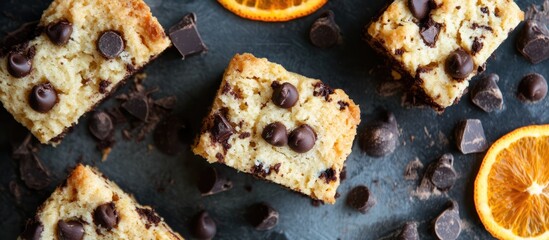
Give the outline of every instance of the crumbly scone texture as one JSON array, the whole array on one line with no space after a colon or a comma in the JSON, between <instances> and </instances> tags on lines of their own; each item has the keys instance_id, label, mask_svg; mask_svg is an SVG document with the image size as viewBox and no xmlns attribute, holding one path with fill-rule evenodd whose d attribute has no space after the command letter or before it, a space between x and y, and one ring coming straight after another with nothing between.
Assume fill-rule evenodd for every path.
<instances>
[{"instance_id":1,"label":"crumbly scone texture","mask_svg":"<svg viewBox=\"0 0 549 240\"><path fill-rule=\"evenodd\" d=\"M183 239L179 234L175 232L166 224L162 218L157 215L151 207L139 205L132 197L124 192L113 182L107 179L99 172L95 169L88 166L78 165L70 175L63 186L58 187L55 191L38 210L36 217L44 226L44 230L41 235L41 239L58 239L57 224L59 220L69 221L72 220L79 220L83 223L85 234L83 239L102 239L106 240L125 239L141 239L174 240ZM119 217L119 221L117 225L110 230L96 226L94 222L93 213L96 208L100 205L113 202ZM158 219L158 223L151 222L147 216L142 215L135 209L144 209Z\"/></svg>"},{"instance_id":2,"label":"crumbly scone texture","mask_svg":"<svg viewBox=\"0 0 549 240\"><path fill-rule=\"evenodd\" d=\"M112 90L126 78L162 52L171 44L162 27L143 0L55 0L43 14L39 25L44 27L51 23L66 20L72 24L73 30L69 42L63 46L58 46L52 43L44 32L26 44L26 49L35 48L35 55L32 59L33 69L28 76L18 79L11 76L7 69L7 56L0 57L0 100L5 108L21 123L25 126L43 143L47 143L64 133L68 128L77 123L79 117L90 110ZM28 105L28 96L33 86L49 81L58 93L58 103L47 113L36 112ZM125 42L125 49L116 59L106 59L98 52L96 41L101 34L109 30L119 31ZM108 81L108 86L100 91L100 82Z\"/></svg>"},{"instance_id":3,"label":"crumbly scone texture","mask_svg":"<svg viewBox=\"0 0 549 240\"><path fill-rule=\"evenodd\" d=\"M388 57L395 64L395 68L410 77L414 90L418 90L427 98L427 102L436 108L443 109L457 102L464 92L468 85L468 81L473 77L497 48L507 37L509 32L513 30L524 18L524 14L512 0L432 0L436 6L430 13L430 17L436 22L442 25L435 46L431 47L425 44L420 34L420 25L407 6L407 0L394 0L381 15L367 27L365 37L372 47ZM445 72L445 60L450 53L460 48L471 54L475 67L473 72L465 79L461 81L455 80Z\"/></svg>"},{"instance_id":4,"label":"crumbly scone texture","mask_svg":"<svg viewBox=\"0 0 549 240\"><path fill-rule=\"evenodd\" d=\"M226 70L219 90L213 104L210 115L205 119L202 131L193 148L194 153L206 158L210 163L219 162L236 169L282 185L316 199L334 204L336 191L340 183L339 175L351 150L357 126L360 122L360 108L340 89L331 89L320 81L289 72L279 65L262 58L257 58L250 54L242 54L234 57ZM313 148L305 153L296 153L287 146L276 147L266 142L261 135L266 125L277 121L283 123L290 132L301 124L307 124L313 128L317 135L317 139ZM299 93L299 99L295 106L289 109L280 108L271 101L273 90L271 86L274 81L281 83L288 82L295 86ZM211 132L214 116L221 113L225 115L235 130L226 143L216 142Z\"/></svg>"}]
</instances>

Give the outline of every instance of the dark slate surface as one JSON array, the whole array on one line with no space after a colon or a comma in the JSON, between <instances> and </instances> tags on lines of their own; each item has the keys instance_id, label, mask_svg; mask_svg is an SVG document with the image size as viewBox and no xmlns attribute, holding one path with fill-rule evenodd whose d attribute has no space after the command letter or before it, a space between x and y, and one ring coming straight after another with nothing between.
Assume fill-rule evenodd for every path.
<instances>
[{"instance_id":1,"label":"dark slate surface","mask_svg":"<svg viewBox=\"0 0 549 240\"><path fill-rule=\"evenodd\" d=\"M473 205L473 181L484 154L461 155L454 144L453 127L459 120L478 117L483 122L489 143L515 128L530 124L549 122L549 98L535 105L524 105L515 98L516 86L523 75L535 71L549 78L549 61L534 66L526 62L514 48L516 31L500 47L488 62L488 73L498 73L505 102L503 111L490 114L485 113L471 103L467 94L458 105L437 116L431 109L406 108L401 106L400 94L383 98L374 90L385 78L378 74L382 61L360 38L363 26L385 5L387 1L343 0L332 0L322 9L333 9L344 36L342 45L326 50L317 49L309 43L307 33L318 12L310 16L286 23L263 23L244 20L225 10L213 0L146 0L165 28L177 22L186 12L197 12L199 29L209 49L209 53L182 61L175 49L170 49L144 70L148 75L146 86L159 86L162 90L157 96L177 95L178 99L176 113L190 122L195 133L211 102L225 67L235 53L249 52L282 64L289 70L323 80L333 87L343 88L361 107L363 121L360 128L377 117L381 109L388 109L395 113L402 134L400 145L394 154L377 160L361 153L356 143L347 163L348 177L338 190L343 195L336 204L313 207L310 200L276 185L257 180L252 177L221 166L217 166L235 182L234 190L201 199L194 183L198 170L206 165L205 161L193 155L187 145L180 155L172 157L147 149L150 139L140 143L123 141L118 133L116 146L106 162L100 162L101 156L87 130L87 117L83 117L72 133L57 148L44 147L39 155L56 178L50 187L40 192L27 191L20 203L16 202L7 189L10 181L18 178L16 164L9 156L6 132L10 118L4 110L0 110L0 239L14 239L26 218L32 216L36 208L67 175L67 168L74 166L81 155L84 163L95 165L125 190L133 194L141 203L153 205L172 227L186 237L190 237L188 220L201 209L208 210L218 223L218 239L375 239L388 233L410 220L420 221L421 238L434 238L429 231L429 222L443 210L448 199L455 199L459 204L464 225L460 239L486 239L490 237L480 222ZM410 194L417 185L417 181L404 181L403 174L406 164L417 156L425 166L447 152L455 154L455 164L459 177L456 185L449 193L422 201ZM37 19L50 2L46 0L2 0L0 4L0 36L26 22ZM246 206L258 201L267 201L280 211L280 224L271 231L257 232L250 227L243 217ZM377 199L377 203L365 216L345 206L345 197L350 188L359 184L368 185ZM156 192L158 185L171 179L175 182L164 192ZM518 2L523 10L532 3L540 4L542 0L523 0ZM244 185L252 185L253 191L246 192ZM112 100L101 105L100 109L113 104ZM117 92L125 92L126 86Z\"/></svg>"}]
</instances>

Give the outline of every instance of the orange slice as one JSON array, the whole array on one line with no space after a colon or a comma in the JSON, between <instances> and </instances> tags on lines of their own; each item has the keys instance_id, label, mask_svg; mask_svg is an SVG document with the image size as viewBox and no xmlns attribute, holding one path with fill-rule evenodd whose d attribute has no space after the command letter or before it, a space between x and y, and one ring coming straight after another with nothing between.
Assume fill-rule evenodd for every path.
<instances>
[{"instance_id":1,"label":"orange slice","mask_svg":"<svg viewBox=\"0 0 549 240\"><path fill-rule=\"evenodd\" d=\"M316 11L324 5L328 0L217 0L225 8L241 17L248 19L270 22L279 22L292 20L301 17L306 16Z\"/></svg>"},{"instance_id":2,"label":"orange slice","mask_svg":"<svg viewBox=\"0 0 549 240\"><path fill-rule=\"evenodd\" d=\"M476 209L485 228L495 237L501 239L549 239L549 125L539 125L520 128L506 135L494 143L488 151L482 163L474 185L474 197Z\"/></svg>"}]
</instances>

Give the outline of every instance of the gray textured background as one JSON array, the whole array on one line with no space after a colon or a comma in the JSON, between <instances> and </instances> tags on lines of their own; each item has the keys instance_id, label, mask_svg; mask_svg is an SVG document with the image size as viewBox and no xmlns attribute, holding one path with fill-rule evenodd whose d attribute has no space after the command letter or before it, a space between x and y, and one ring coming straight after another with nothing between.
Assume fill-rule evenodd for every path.
<instances>
[{"instance_id":1,"label":"gray textured background","mask_svg":"<svg viewBox=\"0 0 549 240\"><path fill-rule=\"evenodd\" d=\"M421 238L433 238L428 229L430 221L443 210L448 199L458 200L464 225L461 239L485 239L490 237L480 222L473 206L473 181L484 154L462 155L457 152L452 134L453 127L460 120L467 118L480 118L483 122L488 140L492 142L507 132L523 125L549 122L549 99L534 105L523 105L515 97L516 87L521 77L530 72L538 72L549 78L549 61L534 66L526 62L514 48L516 31L500 47L489 61L487 73L499 73L501 80L499 84L504 95L505 107L501 112L488 114L472 105L467 94L459 104L438 115L429 109L408 109L401 106L400 94L389 97L382 97L374 91L383 79L376 71L383 61L359 38L363 27L387 2L383 0L332 0L323 9L332 9L342 30L344 39L342 45L326 50L317 49L309 43L307 34L311 24L320 13L286 23L266 23L244 20L225 10L213 0L146 0L164 27L168 28L186 13L192 11L197 13L199 29L209 49L208 53L182 61L174 49L170 49L144 70L149 75L144 85L161 87L161 92L155 96L177 95L178 99L176 113L190 122L195 134L211 102L225 67L235 53L249 52L281 64L288 69L310 77L319 78L336 88L343 88L362 109L362 123L359 129L378 116L380 108L394 112L402 132L400 145L392 156L376 159L363 155L356 144L347 162L348 177L337 190L343 195L336 204L313 207L309 199L273 184L267 183L225 167L217 166L233 180L235 188L228 192L201 198L195 186L197 171L206 165L205 161L193 155L187 145L180 155L171 157L147 149L150 139L140 143L123 141L118 133L116 144L107 162L101 162L93 140L87 132L87 117L83 117L72 133L56 148L45 146L39 154L56 179L42 192L28 191L18 204L7 189L10 181L18 178L16 163L9 157L5 123L10 116L0 109L0 239L14 239L22 227L23 222L66 176L68 167L73 166L81 155L84 163L95 165L125 190L134 194L140 203L153 205L172 227L186 237L190 237L188 226L189 219L201 209L208 210L218 223L218 239L375 239L390 232L409 220L420 221ZM418 182L403 180L403 172L407 163L417 157L426 165L447 152L454 153L459 178L455 187L447 194L423 201L409 195ZM38 19L50 0L0 0L0 36L26 22ZM247 205L259 201L267 201L280 211L280 224L271 231L259 232L249 226L242 215ZM350 188L359 184L368 185L377 199L377 204L365 216L345 206L344 199ZM172 178L174 182L163 194L155 191L159 184ZM523 0L517 2L523 10L532 3L541 4L541 0ZM247 183L253 187L252 193L243 188ZM112 104L112 99L100 107Z\"/></svg>"}]
</instances>

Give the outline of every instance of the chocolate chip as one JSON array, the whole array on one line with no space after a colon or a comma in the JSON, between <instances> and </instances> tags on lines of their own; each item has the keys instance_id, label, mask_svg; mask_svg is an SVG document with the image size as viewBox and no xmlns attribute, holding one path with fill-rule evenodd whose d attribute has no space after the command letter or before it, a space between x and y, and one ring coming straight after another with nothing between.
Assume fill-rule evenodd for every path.
<instances>
[{"instance_id":1,"label":"chocolate chip","mask_svg":"<svg viewBox=\"0 0 549 240\"><path fill-rule=\"evenodd\" d=\"M391 153L396 149L398 142L399 135L397 123L395 117L392 113L387 113L386 119L382 121L376 121L366 126L361 135L360 142L361 149L365 152L370 156L375 157L380 157L385 156Z\"/></svg>"},{"instance_id":2,"label":"chocolate chip","mask_svg":"<svg viewBox=\"0 0 549 240\"><path fill-rule=\"evenodd\" d=\"M192 235L198 239L211 239L215 236L217 229L216 224L206 211L202 211L195 216L192 221L191 226Z\"/></svg>"},{"instance_id":3,"label":"chocolate chip","mask_svg":"<svg viewBox=\"0 0 549 240\"><path fill-rule=\"evenodd\" d=\"M282 108L290 108L294 106L297 102L299 98L299 94L297 89L290 83L284 82L286 83L280 84L273 84L273 89L274 87L272 98L271 98L274 104Z\"/></svg>"},{"instance_id":4,"label":"chocolate chip","mask_svg":"<svg viewBox=\"0 0 549 240\"><path fill-rule=\"evenodd\" d=\"M442 212L438 217L433 220L433 226L434 232L437 238L443 240L454 240L458 238L460 234L461 230L461 221L459 215L459 211L457 203L454 201L452 201L449 208Z\"/></svg>"},{"instance_id":5,"label":"chocolate chip","mask_svg":"<svg viewBox=\"0 0 549 240\"><path fill-rule=\"evenodd\" d=\"M522 30L519 35L516 45L519 52L528 60L532 63L536 64L541 62L549 58L549 30L545 24L536 20L527 20L524 25Z\"/></svg>"},{"instance_id":6,"label":"chocolate chip","mask_svg":"<svg viewBox=\"0 0 549 240\"><path fill-rule=\"evenodd\" d=\"M274 146L283 146L287 144L288 140L288 134L285 125L279 122L275 122L266 126L263 131L262 134L263 139L270 144Z\"/></svg>"},{"instance_id":7,"label":"chocolate chip","mask_svg":"<svg viewBox=\"0 0 549 240\"><path fill-rule=\"evenodd\" d=\"M67 221L59 220L57 225L58 229L58 238L61 240L79 240L83 239L85 231L83 225L80 221L74 220Z\"/></svg>"},{"instance_id":8,"label":"chocolate chip","mask_svg":"<svg viewBox=\"0 0 549 240\"><path fill-rule=\"evenodd\" d=\"M97 42L97 47L102 56L108 59L112 59L115 58L121 54L125 47L124 41L122 37L118 32L110 30L102 33Z\"/></svg>"},{"instance_id":9,"label":"chocolate chip","mask_svg":"<svg viewBox=\"0 0 549 240\"><path fill-rule=\"evenodd\" d=\"M248 208L246 216L251 225L257 230L263 231L265 230L269 230L273 228L278 224L279 214L276 210L266 203L256 203Z\"/></svg>"},{"instance_id":10,"label":"chocolate chip","mask_svg":"<svg viewBox=\"0 0 549 240\"><path fill-rule=\"evenodd\" d=\"M468 119L462 121L457 125L455 130L457 147L464 154L484 152L488 147L483 128L481 121L477 119Z\"/></svg>"},{"instance_id":11,"label":"chocolate chip","mask_svg":"<svg viewBox=\"0 0 549 240\"><path fill-rule=\"evenodd\" d=\"M71 23L65 20L54 23L51 23L47 26L46 31L46 35L49 37L50 41L56 45L61 46L67 44L71 36L73 30L72 25Z\"/></svg>"},{"instance_id":12,"label":"chocolate chip","mask_svg":"<svg viewBox=\"0 0 549 240\"><path fill-rule=\"evenodd\" d=\"M369 191L368 187L367 187L363 185L359 185L359 186L354 187L348 194L346 201L347 205L359 211L363 214L365 214L369 209L375 205L376 201Z\"/></svg>"},{"instance_id":13,"label":"chocolate chip","mask_svg":"<svg viewBox=\"0 0 549 240\"><path fill-rule=\"evenodd\" d=\"M94 222L97 226L102 227L108 230L112 229L114 227L118 224L119 218L117 211L113 202L109 202L111 203L107 203L100 205L95 209L93 214Z\"/></svg>"},{"instance_id":14,"label":"chocolate chip","mask_svg":"<svg viewBox=\"0 0 549 240\"><path fill-rule=\"evenodd\" d=\"M397 240L419 240L418 225L418 223L416 222L406 222L405 224L400 231L395 237L394 239Z\"/></svg>"},{"instance_id":15,"label":"chocolate chip","mask_svg":"<svg viewBox=\"0 0 549 240\"><path fill-rule=\"evenodd\" d=\"M103 140L110 136L114 133L114 128L112 120L110 116L105 112L101 111L97 111L92 114L89 124L89 129L93 136L99 140Z\"/></svg>"},{"instance_id":16,"label":"chocolate chip","mask_svg":"<svg viewBox=\"0 0 549 240\"><path fill-rule=\"evenodd\" d=\"M182 150L182 140L180 136L185 129L185 126L180 119L176 116L173 115L166 118L159 123L156 127L153 133L153 138L155 146L162 152L169 155L175 155Z\"/></svg>"},{"instance_id":17,"label":"chocolate chip","mask_svg":"<svg viewBox=\"0 0 549 240\"><path fill-rule=\"evenodd\" d=\"M42 113L46 113L50 111L57 103L58 98L57 93L53 86L49 83L44 83L34 86L29 95L29 104L31 108L38 112Z\"/></svg>"},{"instance_id":18,"label":"chocolate chip","mask_svg":"<svg viewBox=\"0 0 549 240\"><path fill-rule=\"evenodd\" d=\"M426 171L426 177L430 180L434 187L435 187L441 191L448 191L455 183L457 179L457 174L453 166L454 157L450 154L445 154L440 157L437 161L429 165Z\"/></svg>"},{"instance_id":19,"label":"chocolate chip","mask_svg":"<svg viewBox=\"0 0 549 240\"><path fill-rule=\"evenodd\" d=\"M107 80L101 80L99 84L99 88L98 89L99 93L103 94L107 93L107 88L110 86L111 82Z\"/></svg>"},{"instance_id":20,"label":"chocolate chip","mask_svg":"<svg viewBox=\"0 0 549 240\"><path fill-rule=\"evenodd\" d=\"M431 9L429 0L408 0L408 7L410 10L413 16L419 20L421 20L428 16Z\"/></svg>"},{"instance_id":21,"label":"chocolate chip","mask_svg":"<svg viewBox=\"0 0 549 240\"><path fill-rule=\"evenodd\" d=\"M138 119L143 122L147 121L149 114L149 106L147 100L148 99L144 96L139 95L134 97L133 97L128 100L120 106L130 114Z\"/></svg>"},{"instance_id":22,"label":"chocolate chip","mask_svg":"<svg viewBox=\"0 0 549 240\"><path fill-rule=\"evenodd\" d=\"M502 93L497 84L499 80L499 76L495 74L489 74L478 81L471 91L471 99L473 103L486 112L491 112L495 110L500 110L503 105L503 97Z\"/></svg>"},{"instance_id":23,"label":"chocolate chip","mask_svg":"<svg viewBox=\"0 0 549 240\"><path fill-rule=\"evenodd\" d=\"M337 179L336 172L333 168L329 168L320 174L319 177L320 179L324 179L327 184L328 184L333 181L336 181Z\"/></svg>"},{"instance_id":24,"label":"chocolate chip","mask_svg":"<svg viewBox=\"0 0 549 240\"><path fill-rule=\"evenodd\" d=\"M424 23L420 30L420 34L423 40L426 45L432 48L435 47L438 36L442 25L441 24L436 22L431 18L429 18L426 23Z\"/></svg>"},{"instance_id":25,"label":"chocolate chip","mask_svg":"<svg viewBox=\"0 0 549 240\"><path fill-rule=\"evenodd\" d=\"M313 45L322 48L326 48L331 47L337 44L340 38L340 30L338 25L336 24L333 11L329 10L322 14L312 25L309 32L309 38Z\"/></svg>"},{"instance_id":26,"label":"chocolate chip","mask_svg":"<svg viewBox=\"0 0 549 240\"><path fill-rule=\"evenodd\" d=\"M220 174L214 167L208 166L202 172L199 176L199 178L197 182L197 186L202 196L207 196L211 195L225 191L230 190L233 186L231 181Z\"/></svg>"},{"instance_id":27,"label":"chocolate chip","mask_svg":"<svg viewBox=\"0 0 549 240\"><path fill-rule=\"evenodd\" d=\"M548 88L547 82L545 78L541 75L536 73L532 73L523 77L518 87L518 97L521 101L532 102L537 102L545 98L547 94Z\"/></svg>"},{"instance_id":28,"label":"chocolate chip","mask_svg":"<svg viewBox=\"0 0 549 240\"><path fill-rule=\"evenodd\" d=\"M185 58L190 55L207 51L207 48L204 43L197 29L196 22L196 16L193 12L183 17L176 25L172 26L169 30L169 36L172 42L184 59Z\"/></svg>"},{"instance_id":29,"label":"chocolate chip","mask_svg":"<svg viewBox=\"0 0 549 240\"><path fill-rule=\"evenodd\" d=\"M136 208L136 210L140 216L146 220L146 227L148 230L151 226L152 223L155 226L157 226L159 222L160 224L161 219L153 209L145 208Z\"/></svg>"},{"instance_id":30,"label":"chocolate chip","mask_svg":"<svg viewBox=\"0 0 549 240\"><path fill-rule=\"evenodd\" d=\"M448 56L445 63L445 69L447 73L452 77L456 79L464 79L471 74L474 68L474 64L471 56L466 52L462 49L457 49Z\"/></svg>"},{"instance_id":31,"label":"chocolate chip","mask_svg":"<svg viewBox=\"0 0 549 240\"><path fill-rule=\"evenodd\" d=\"M230 137L235 131L233 127L230 123L222 113L215 113L213 121L213 125L211 129L212 136L216 142L222 143L227 141Z\"/></svg>"},{"instance_id":32,"label":"chocolate chip","mask_svg":"<svg viewBox=\"0 0 549 240\"><path fill-rule=\"evenodd\" d=\"M474 55L481 51L483 47L483 43L480 41L478 37L475 37L471 48L473 55Z\"/></svg>"},{"instance_id":33,"label":"chocolate chip","mask_svg":"<svg viewBox=\"0 0 549 240\"><path fill-rule=\"evenodd\" d=\"M7 63L7 67L8 71L13 77L17 78L21 78L26 76L31 72L32 68L32 61L28 57L23 54L19 52L11 52L8 56Z\"/></svg>"},{"instance_id":34,"label":"chocolate chip","mask_svg":"<svg viewBox=\"0 0 549 240\"><path fill-rule=\"evenodd\" d=\"M32 189L39 190L46 188L51 183L50 172L43 164L35 153L29 153L19 158L19 170L21 178L27 187Z\"/></svg>"},{"instance_id":35,"label":"chocolate chip","mask_svg":"<svg viewBox=\"0 0 549 240\"><path fill-rule=\"evenodd\" d=\"M313 85L314 89L313 94L313 96L318 97L324 97L326 101L331 102L330 95L336 92L332 89L332 88L325 84L319 81L314 84Z\"/></svg>"},{"instance_id":36,"label":"chocolate chip","mask_svg":"<svg viewBox=\"0 0 549 240\"><path fill-rule=\"evenodd\" d=\"M297 128L292 131L289 135L288 142L288 146L294 151L299 153L303 153L307 152L313 148L315 144L316 140L316 134L312 128L308 124L303 124Z\"/></svg>"},{"instance_id":37,"label":"chocolate chip","mask_svg":"<svg viewBox=\"0 0 549 240\"><path fill-rule=\"evenodd\" d=\"M37 219L32 219L27 221L24 231L22 232L20 236L22 240L39 240L41 239L41 235L44 230L44 227L42 223Z\"/></svg>"}]
</instances>

